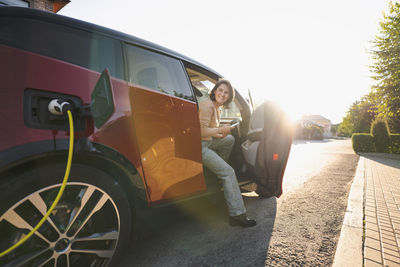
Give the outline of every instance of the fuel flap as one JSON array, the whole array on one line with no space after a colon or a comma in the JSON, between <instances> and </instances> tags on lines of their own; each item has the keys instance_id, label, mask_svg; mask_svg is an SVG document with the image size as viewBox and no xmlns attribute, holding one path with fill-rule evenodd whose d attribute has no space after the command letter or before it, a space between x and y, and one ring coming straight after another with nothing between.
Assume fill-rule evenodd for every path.
<instances>
[{"instance_id":1,"label":"fuel flap","mask_svg":"<svg viewBox=\"0 0 400 267\"><path fill-rule=\"evenodd\" d=\"M291 124L287 116L277 105L272 102L265 102L261 108L263 108L264 116L264 125L261 136L259 145L257 151L255 166L255 171L256 175L255 179L257 184L257 192L260 196L267 197L275 196L280 197L282 193L282 182L292 143L293 132Z\"/></svg>"}]
</instances>

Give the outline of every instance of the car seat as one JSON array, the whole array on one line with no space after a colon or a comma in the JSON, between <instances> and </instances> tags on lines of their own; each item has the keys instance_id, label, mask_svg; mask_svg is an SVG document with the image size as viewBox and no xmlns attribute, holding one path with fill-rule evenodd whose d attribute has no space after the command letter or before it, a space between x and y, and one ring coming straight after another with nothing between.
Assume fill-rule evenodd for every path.
<instances>
[{"instance_id":1,"label":"car seat","mask_svg":"<svg viewBox=\"0 0 400 267\"><path fill-rule=\"evenodd\" d=\"M249 127L249 131L247 135L247 139L241 146L244 159L247 167L254 170L256 160L257 150L259 144L261 140L263 128L264 128L264 109L262 104L255 109L250 118Z\"/></svg>"}]
</instances>

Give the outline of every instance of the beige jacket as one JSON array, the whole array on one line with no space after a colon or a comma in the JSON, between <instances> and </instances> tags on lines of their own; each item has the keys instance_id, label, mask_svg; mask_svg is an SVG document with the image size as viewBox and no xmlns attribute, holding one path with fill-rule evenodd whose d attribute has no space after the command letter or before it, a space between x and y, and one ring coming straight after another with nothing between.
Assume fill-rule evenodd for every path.
<instances>
[{"instance_id":1,"label":"beige jacket","mask_svg":"<svg viewBox=\"0 0 400 267\"><path fill-rule=\"evenodd\" d=\"M212 140L212 136L216 136L218 133L218 129L220 121L220 109L215 107L211 99L209 99L202 101L199 105L199 117L200 121L201 133L202 140Z\"/></svg>"}]
</instances>

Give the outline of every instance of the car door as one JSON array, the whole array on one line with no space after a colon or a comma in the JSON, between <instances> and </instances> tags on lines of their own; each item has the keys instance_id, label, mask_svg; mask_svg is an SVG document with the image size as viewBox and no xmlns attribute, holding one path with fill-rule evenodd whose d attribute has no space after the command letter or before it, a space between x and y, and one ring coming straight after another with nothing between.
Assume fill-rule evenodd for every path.
<instances>
[{"instance_id":1,"label":"car door","mask_svg":"<svg viewBox=\"0 0 400 267\"><path fill-rule=\"evenodd\" d=\"M130 100L135 131L141 157L141 161L151 203L155 203L178 198L204 191L206 187L204 180L201 156L201 143L200 128L196 103L193 94L192 90L186 77L182 63L174 58L132 45L126 43L125 48L127 58L128 76L130 91Z\"/></svg>"}]
</instances>

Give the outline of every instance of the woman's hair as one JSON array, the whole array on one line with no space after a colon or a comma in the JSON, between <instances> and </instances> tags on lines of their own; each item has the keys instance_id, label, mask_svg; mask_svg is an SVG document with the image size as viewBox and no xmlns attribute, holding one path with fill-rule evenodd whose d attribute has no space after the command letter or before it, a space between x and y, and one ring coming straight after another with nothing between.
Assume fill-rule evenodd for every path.
<instances>
[{"instance_id":1,"label":"woman's hair","mask_svg":"<svg viewBox=\"0 0 400 267\"><path fill-rule=\"evenodd\" d=\"M233 88L231 84L228 80L222 79L215 84L215 85L209 94L211 100L214 101L215 101L215 92L218 87L222 84L224 84L228 87L229 93L229 97L225 103L223 104L224 108L229 108L229 104L231 103L235 96L235 93Z\"/></svg>"}]
</instances>

